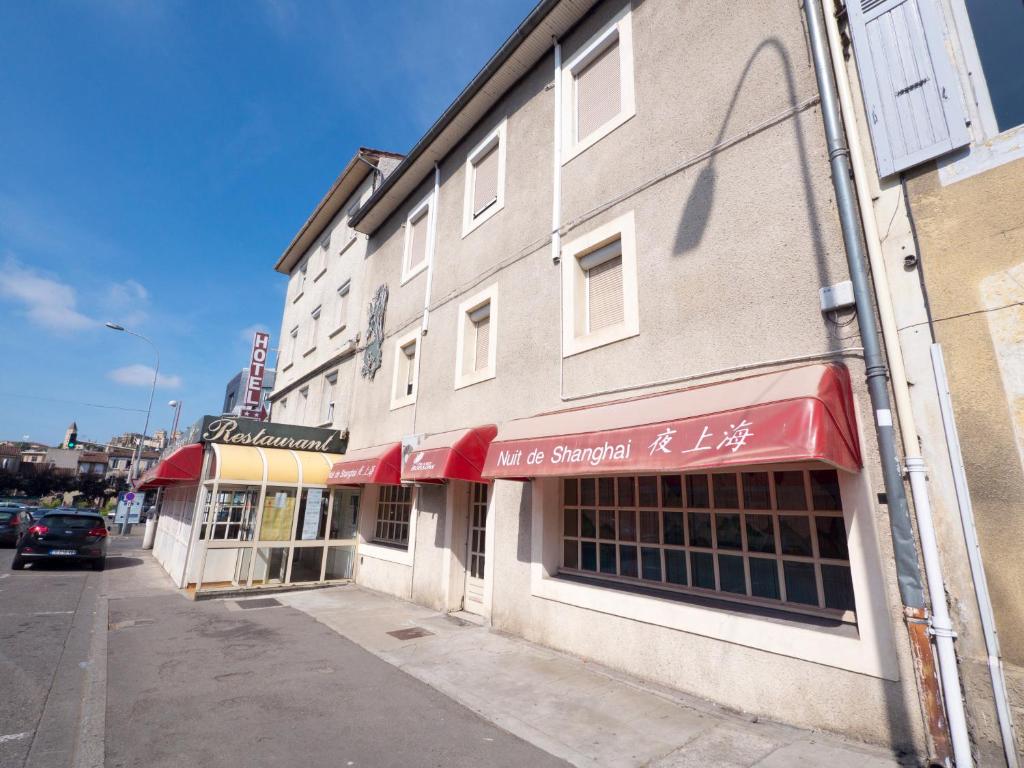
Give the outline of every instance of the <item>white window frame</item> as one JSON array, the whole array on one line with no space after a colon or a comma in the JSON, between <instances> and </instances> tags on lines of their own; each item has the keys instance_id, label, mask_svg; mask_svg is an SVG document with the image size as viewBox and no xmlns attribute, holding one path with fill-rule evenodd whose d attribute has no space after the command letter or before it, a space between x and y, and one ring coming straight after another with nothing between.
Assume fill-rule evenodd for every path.
<instances>
[{"instance_id":1,"label":"white window frame","mask_svg":"<svg viewBox=\"0 0 1024 768\"><path fill-rule=\"evenodd\" d=\"M351 291L351 279L344 281L338 288L336 292L337 302L336 316L337 324L335 328L331 331L330 336L332 337L344 330L348 324L349 303L348 299Z\"/></svg>"},{"instance_id":2,"label":"white window frame","mask_svg":"<svg viewBox=\"0 0 1024 768\"><path fill-rule=\"evenodd\" d=\"M413 208L406 217L402 269L400 284L403 285L426 269L430 263L433 247L433 241L432 211L433 197L432 192ZM422 217L425 221L427 240L423 260L415 264L410 264L412 240L412 224Z\"/></svg>"},{"instance_id":3,"label":"white window frame","mask_svg":"<svg viewBox=\"0 0 1024 768\"><path fill-rule=\"evenodd\" d=\"M499 305L498 286L494 284L468 298L459 305L454 384L456 390L496 377L497 338L497 329ZM488 364L480 370L467 370L468 363L467 356L468 346L473 328L471 314L482 307L489 304L490 310Z\"/></svg>"},{"instance_id":4,"label":"white window frame","mask_svg":"<svg viewBox=\"0 0 1024 768\"><path fill-rule=\"evenodd\" d=\"M287 354L286 363L282 370L286 370L294 364L298 345L299 326L295 325L289 332L288 352Z\"/></svg>"},{"instance_id":5,"label":"white window frame","mask_svg":"<svg viewBox=\"0 0 1024 768\"><path fill-rule=\"evenodd\" d=\"M651 595L635 593L557 578L562 555L560 477L533 480L532 515L531 596L603 614L671 629L893 681L901 678L894 642L894 630L889 612L890 601L883 578L884 568L873 517L874 497L869 471L854 473L838 472L856 604L857 632L852 636L801 623L775 620L755 614L741 614ZM806 468L805 464L793 465L772 465L771 469Z\"/></svg>"},{"instance_id":6,"label":"white window frame","mask_svg":"<svg viewBox=\"0 0 1024 768\"><path fill-rule=\"evenodd\" d=\"M317 348L318 338L319 323L322 312L322 305L317 305L310 313L309 329L307 333L307 347L303 354L304 357L314 352Z\"/></svg>"},{"instance_id":7,"label":"white window frame","mask_svg":"<svg viewBox=\"0 0 1024 768\"><path fill-rule=\"evenodd\" d=\"M563 311L562 315L563 357L567 357L628 338L639 335L638 288L634 211L630 211L570 242L563 245L561 253ZM587 285L586 274L580 263L580 258L616 240L621 240L623 295L623 322L591 332L587 332Z\"/></svg>"},{"instance_id":8,"label":"white window frame","mask_svg":"<svg viewBox=\"0 0 1024 768\"><path fill-rule=\"evenodd\" d=\"M283 397L273 408L273 415L276 416L278 411L280 411L280 419L275 423L286 423L288 399L287 397Z\"/></svg>"},{"instance_id":9,"label":"white window frame","mask_svg":"<svg viewBox=\"0 0 1024 768\"><path fill-rule=\"evenodd\" d=\"M466 236L501 210L505 203L505 189L507 126L508 118L504 117L501 122L476 145L467 157L464 168L465 183L462 238ZM476 162L496 146L497 148L497 196L495 201L478 213L473 210L473 202L476 172Z\"/></svg>"},{"instance_id":10,"label":"white window frame","mask_svg":"<svg viewBox=\"0 0 1024 768\"><path fill-rule=\"evenodd\" d=\"M416 532L419 507L419 488L413 489L409 528L409 545L407 549L381 544L374 544L372 540L375 533L380 486L369 485L364 487L360 500L359 524L357 554L362 557L368 557L405 566L412 566L415 553Z\"/></svg>"},{"instance_id":11,"label":"white window frame","mask_svg":"<svg viewBox=\"0 0 1024 768\"><path fill-rule=\"evenodd\" d=\"M308 409L309 393L309 387L308 385L298 390L299 404L296 423L300 425L305 425L305 420Z\"/></svg>"},{"instance_id":12,"label":"white window frame","mask_svg":"<svg viewBox=\"0 0 1024 768\"><path fill-rule=\"evenodd\" d=\"M336 405L338 374L338 369L324 375L321 394L321 426L328 426L333 424L336 414Z\"/></svg>"},{"instance_id":13,"label":"white window frame","mask_svg":"<svg viewBox=\"0 0 1024 768\"><path fill-rule=\"evenodd\" d=\"M585 42L576 54L563 63L561 72L562 82L562 164L567 163L629 120L636 114L631 15L631 7L628 3L607 25ZM576 134L577 119L575 79L577 74L616 41L619 45L621 106L618 113L589 135L578 140Z\"/></svg>"},{"instance_id":14,"label":"white window frame","mask_svg":"<svg viewBox=\"0 0 1024 768\"><path fill-rule=\"evenodd\" d=\"M296 286L293 298L292 299L293 303L298 301L304 294L306 282L308 275L308 260L301 264L296 271Z\"/></svg>"},{"instance_id":15,"label":"white window frame","mask_svg":"<svg viewBox=\"0 0 1024 768\"><path fill-rule=\"evenodd\" d=\"M940 181L945 186L1024 157L1024 123L1001 132L997 124L984 70L978 50L965 0L940 0L940 6L945 16L947 42L953 53L954 63L964 96L965 108L971 120L969 128L972 140L967 152L956 152L938 161Z\"/></svg>"},{"instance_id":16,"label":"white window frame","mask_svg":"<svg viewBox=\"0 0 1024 768\"><path fill-rule=\"evenodd\" d=\"M390 410L395 410L415 403L418 391L419 356L421 351L420 346L420 329L418 325L415 329L401 336L395 338L393 353L393 372L391 388L391 397ZM410 363L414 366L413 375L413 390L411 394L405 395L399 395L399 380L402 369L402 358L405 352L402 351L411 344L415 345L414 357Z\"/></svg>"}]
</instances>

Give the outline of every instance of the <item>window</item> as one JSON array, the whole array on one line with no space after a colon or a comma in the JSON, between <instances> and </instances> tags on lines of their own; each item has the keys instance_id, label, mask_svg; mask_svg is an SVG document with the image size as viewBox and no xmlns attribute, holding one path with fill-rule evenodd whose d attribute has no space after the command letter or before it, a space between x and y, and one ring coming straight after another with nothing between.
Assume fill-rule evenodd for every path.
<instances>
[{"instance_id":1,"label":"window","mask_svg":"<svg viewBox=\"0 0 1024 768\"><path fill-rule=\"evenodd\" d=\"M260 492L259 488L239 488L221 487L215 495L211 493L206 494L200 535L200 539L225 540L251 540L256 519L256 510Z\"/></svg>"},{"instance_id":2,"label":"window","mask_svg":"<svg viewBox=\"0 0 1024 768\"><path fill-rule=\"evenodd\" d=\"M346 280L337 290L336 329L340 331L345 328L347 324L349 296L350 292L350 280Z\"/></svg>"},{"instance_id":3,"label":"window","mask_svg":"<svg viewBox=\"0 0 1024 768\"><path fill-rule=\"evenodd\" d=\"M503 119L468 155L465 166L466 185L464 203L463 237L504 207L505 152L507 127L507 119Z\"/></svg>"},{"instance_id":4,"label":"window","mask_svg":"<svg viewBox=\"0 0 1024 768\"><path fill-rule=\"evenodd\" d=\"M391 404L391 410L415 403L418 372L417 360L419 333L418 327L413 331L395 340L395 347L393 392Z\"/></svg>"},{"instance_id":5,"label":"window","mask_svg":"<svg viewBox=\"0 0 1024 768\"><path fill-rule=\"evenodd\" d=\"M308 332L307 348L303 355L307 355L316 349L318 337L318 330L321 313L321 306L318 306L312 310L310 317L310 322L308 328Z\"/></svg>"},{"instance_id":6,"label":"window","mask_svg":"<svg viewBox=\"0 0 1024 768\"><path fill-rule=\"evenodd\" d=\"M323 389L321 402L322 406L321 423L326 424L333 424L335 413L335 395L338 373L335 371L328 374L324 377Z\"/></svg>"},{"instance_id":7,"label":"window","mask_svg":"<svg viewBox=\"0 0 1024 768\"><path fill-rule=\"evenodd\" d=\"M308 403L309 387L307 386L300 389L298 393L298 401L296 419L296 423L303 426L305 423L307 407Z\"/></svg>"},{"instance_id":8,"label":"window","mask_svg":"<svg viewBox=\"0 0 1024 768\"><path fill-rule=\"evenodd\" d=\"M978 82L979 103L985 111L984 120L992 128L989 133L1003 132L1024 124L1024 80L1019 76L1024 64L1024 55L1019 44L1024 37L1024 6L1016 0L964 0L974 43L983 74L984 83Z\"/></svg>"},{"instance_id":9,"label":"window","mask_svg":"<svg viewBox=\"0 0 1024 768\"><path fill-rule=\"evenodd\" d=\"M639 334L639 327L634 215L630 212L564 246L562 250L563 288L563 355L568 356Z\"/></svg>"},{"instance_id":10,"label":"window","mask_svg":"<svg viewBox=\"0 0 1024 768\"><path fill-rule=\"evenodd\" d=\"M405 245L403 265L402 284L426 268L428 262L430 229L430 209L431 201L429 196L411 211L406 221L405 230Z\"/></svg>"},{"instance_id":11,"label":"window","mask_svg":"<svg viewBox=\"0 0 1024 768\"><path fill-rule=\"evenodd\" d=\"M379 494L373 543L383 544L408 549L410 520L412 504L412 488L408 486L391 486L385 485L379 487Z\"/></svg>"},{"instance_id":12,"label":"window","mask_svg":"<svg viewBox=\"0 0 1024 768\"><path fill-rule=\"evenodd\" d=\"M295 281L295 288L293 297L293 301L298 300L303 295L307 276L308 262L302 264L297 271Z\"/></svg>"},{"instance_id":13,"label":"window","mask_svg":"<svg viewBox=\"0 0 1024 768\"><path fill-rule=\"evenodd\" d=\"M455 383L456 389L496 377L496 337L498 294L496 284L476 294L460 304L459 311L459 325L457 335Z\"/></svg>"},{"instance_id":14,"label":"window","mask_svg":"<svg viewBox=\"0 0 1024 768\"><path fill-rule=\"evenodd\" d=\"M280 400L273 410L275 414L280 417L275 420L279 423L287 423L287 411L288 401L286 397Z\"/></svg>"},{"instance_id":15,"label":"window","mask_svg":"<svg viewBox=\"0 0 1024 768\"><path fill-rule=\"evenodd\" d=\"M602 30L584 44L578 53L563 65L562 83L563 121L563 162L567 162L624 123L635 114L631 19L628 5Z\"/></svg>"},{"instance_id":16,"label":"window","mask_svg":"<svg viewBox=\"0 0 1024 768\"><path fill-rule=\"evenodd\" d=\"M585 303L586 333L591 333L623 322L624 316L621 240L616 240L611 243L585 255L579 259L579 265L584 274L585 284Z\"/></svg>"},{"instance_id":17,"label":"window","mask_svg":"<svg viewBox=\"0 0 1024 768\"><path fill-rule=\"evenodd\" d=\"M298 334L299 330L298 326L293 327L289 333L289 341L286 367L290 367L294 363L296 351L298 344Z\"/></svg>"},{"instance_id":18,"label":"window","mask_svg":"<svg viewBox=\"0 0 1024 768\"><path fill-rule=\"evenodd\" d=\"M835 469L816 469L569 479L563 480L563 571L620 581L642 583L666 589L715 594L721 597L851 618L855 607L839 481Z\"/></svg>"}]
</instances>

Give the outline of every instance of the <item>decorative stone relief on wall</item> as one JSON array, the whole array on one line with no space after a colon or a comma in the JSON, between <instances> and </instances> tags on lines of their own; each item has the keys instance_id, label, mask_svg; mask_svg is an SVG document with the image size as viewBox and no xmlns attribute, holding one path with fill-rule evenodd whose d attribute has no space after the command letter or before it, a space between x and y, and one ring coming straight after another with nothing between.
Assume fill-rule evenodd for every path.
<instances>
[{"instance_id":1,"label":"decorative stone relief on wall","mask_svg":"<svg viewBox=\"0 0 1024 768\"><path fill-rule=\"evenodd\" d=\"M368 326L361 375L365 378L372 380L382 363L384 335L384 323L385 313L389 292L386 284L382 284L377 289L369 305L368 316Z\"/></svg>"}]
</instances>

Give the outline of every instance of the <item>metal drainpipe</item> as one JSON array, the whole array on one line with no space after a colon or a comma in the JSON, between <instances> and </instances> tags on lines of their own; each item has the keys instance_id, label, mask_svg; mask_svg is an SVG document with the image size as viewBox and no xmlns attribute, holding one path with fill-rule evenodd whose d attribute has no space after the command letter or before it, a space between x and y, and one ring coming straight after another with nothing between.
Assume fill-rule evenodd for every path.
<instances>
[{"instance_id":1,"label":"metal drainpipe","mask_svg":"<svg viewBox=\"0 0 1024 768\"><path fill-rule=\"evenodd\" d=\"M808 25L808 34L819 92L834 189L860 327L866 366L866 382L869 390L883 474L899 589L907 618L912 643L922 657L920 629L927 616L917 551L910 522L906 496L898 460L887 379L887 367L882 353L870 290L855 198L849 154L845 141L819 0L804 0L804 7ZM958 767L973 765L968 743L965 730L953 729L953 749ZM948 709L963 712L954 658L952 673L956 690L947 690L945 684L953 682L943 673L943 684ZM934 687L934 678L926 670L917 669L925 697ZM936 735L941 734L941 724L929 718L929 730ZM956 705L949 707L952 696L956 696Z\"/></svg>"},{"instance_id":2,"label":"metal drainpipe","mask_svg":"<svg viewBox=\"0 0 1024 768\"><path fill-rule=\"evenodd\" d=\"M932 610L930 630L934 637L952 744L945 733L935 733L934 750L938 758L949 758L951 747L960 762L971 753L953 640L954 633L947 605L943 576L927 484L927 469L920 449L890 290L881 251L881 240L876 224L872 200L867 184L868 166L862 151L855 121L852 91L846 71L838 22L833 14L826 14L824 20L851 160L881 324L892 375L892 384L903 441L905 462L917 519L922 555ZM942 714L941 703L926 696L926 712ZM907 617L918 625L925 616ZM1013 767L1016 762L1011 751L1007 760ZM930 658L922 658L923 663L931 663Z\"/></svg>"}]
</instances>

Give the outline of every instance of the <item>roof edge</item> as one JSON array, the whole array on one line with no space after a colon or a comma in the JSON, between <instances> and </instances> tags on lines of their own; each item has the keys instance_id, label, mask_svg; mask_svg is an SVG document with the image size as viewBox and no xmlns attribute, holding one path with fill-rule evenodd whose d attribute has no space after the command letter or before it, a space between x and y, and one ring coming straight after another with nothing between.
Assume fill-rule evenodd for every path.
<instances>
[{"instance_id":1,"label":"roof edge","mask_svg":"<svg viewBox=\"0 0 1024 768\"><path fill-rule=\"evenodd\" d=\"M318 237L330 219L334 217L350 194L340 194L343 186L353 191L366 177L381 157L403 157L399 154L365 147L360 147L354 154L274 265L275 270L287 275L294 265L288 263L298 260L314 239ZM321 226L315 227L319 221Z\"/></svg>"},{"instance_id":2,"label":"roof edge","mask_svg":"<svg viewBox=\"0 0 1024 768\"><path fill-rule=\"evenodd\" d=\"M521 44L563 0L540 0L536 5L477 74L406 155L402 161L354 214L350 224L358 230L358 226L365 217L453 121L472 98L476 96L504 64L515 54Z\"/></svg>"}]
</instances>

